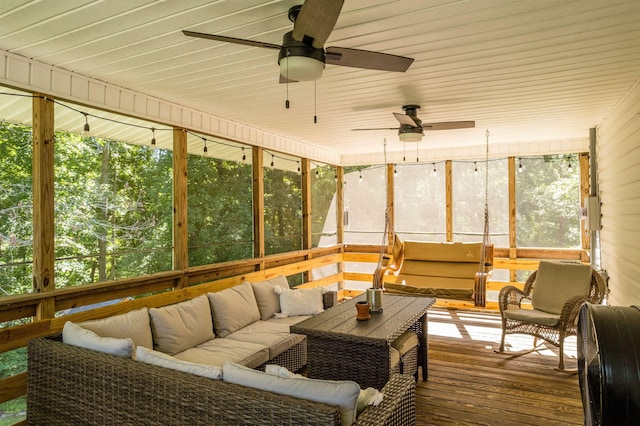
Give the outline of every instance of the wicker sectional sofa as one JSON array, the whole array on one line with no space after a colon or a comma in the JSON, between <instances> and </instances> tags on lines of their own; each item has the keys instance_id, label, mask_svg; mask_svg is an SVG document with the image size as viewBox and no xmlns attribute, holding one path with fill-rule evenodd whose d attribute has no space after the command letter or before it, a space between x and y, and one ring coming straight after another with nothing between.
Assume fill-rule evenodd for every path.
<instances>
[{"instance_id":1,"label":"wicker sectional sofa","mask_svg":"<svg viewBox=\"0 0 640 426\"><path fill-rule=\"evenodd\" d=\"M273 296L287 280L280 278L259 283L245 283L223 291L199 296L184 302L151 309L146 308L104 319L76 324L67 322L62 334L33 339L28 347L27 423L37 425L169 424L173 425L200 424L232 425L245 424L350 424L356 411L346 415L343 407L322 403L297 393L287 394L253 388L254 381L270 380L263 371L266 364L275 364L295 372L306 364L307 355L306 336L289 333L289 326L336 302L336 292L304 292L285 289L286 295ZM415 420L415 385L413 377L394 375L382 391L385 396L379 406L367 406L357 418L357 424L413 424ZM222 372L228 365L250 374L246 382L225 381ZM304 294L308 301L311 293L315 294L312 304L298 298ZM357 398L360 388L354 383L351 392ZM311 388L322 385L312 382Z\"/></svg>"},{"instance_id":2,"label":"wicker sectional sofa","mask_svg":"<svg viewBox=\"0 0 640 426\"><path fill-rule=\"evenodd\" d=\"M34 339L29 344L27 411L27 424L33 425L206 425L341 425L340 411L337 407L193 375L62 343L60 335ZM385 396L380 406L368 406L357 418L356 425L415 425L415 383L412 377L404 375L393 375L382 391Z\"/></svg>"}]
</instances>

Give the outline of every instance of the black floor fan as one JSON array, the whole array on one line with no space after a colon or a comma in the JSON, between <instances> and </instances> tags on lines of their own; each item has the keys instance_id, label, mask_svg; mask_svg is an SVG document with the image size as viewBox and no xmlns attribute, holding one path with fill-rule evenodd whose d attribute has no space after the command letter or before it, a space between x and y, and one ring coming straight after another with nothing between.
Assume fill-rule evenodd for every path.
<instances>
[{"instance_id":1,"label":"black floor fan","mask_svg":"<svg viewBox=\"0 0 640 426\"><path fill-rule=\"evenodd\" d=\"M578 324L578 339L577 343L579 380L584 413L584 422L586 426L603 425L640 425L640 306L623 307L594 305L587 303L581 307Z\"/></svg>"}]
</instances>

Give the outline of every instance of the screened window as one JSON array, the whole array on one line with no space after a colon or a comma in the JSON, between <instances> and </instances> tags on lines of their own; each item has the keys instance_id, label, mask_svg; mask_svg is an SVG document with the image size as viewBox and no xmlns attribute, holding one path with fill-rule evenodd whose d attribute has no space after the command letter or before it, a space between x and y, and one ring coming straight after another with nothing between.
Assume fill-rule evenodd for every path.
<instances>
[{"instance_id":1,"label":"screened window","mask_svg":"<svg viewBox=\"0 0 640 426\"><path fill-rule=\"evenodd\" d=\"M444 163L422 163L418 164L406 164L397 165L396 169L397 173L395 177L395 226L397 235L403 240L441 242L446 240L446 206L445 183Z\"/></svg>"},{"instance_id":2,"label":"screened window","mask_svg":"<svg viewBox=\"0 0 640 426\"><path fill-rule=\"evenodd\" d=\"M189 265L194 266L253 257L252 225L252 172L250 148L224 141L208 140L207 145L207 154L204 153L204 140L189 134L188 145L192 147L197 146L188 157L188 221Z\"/></svg>"},{"instance_id":3,"label":"screened window","mask_svg":"<svg viewBox=\"0 0 640 426\"><path fill-rule=\"evenodd\" d=\"M361 168L345 168L344 197L345 221L344 242L354 244L374 244L378 245L382 243L385 224L386 196L386 169L384 165Z\"/></svg>"},{"instance_id":4,"label":"screened window","mask_svg":"<svg viewBox=\"0 0 640 426\"><path fill-rule=\"evenodd\" d=\"M518 247L563 248L579 248L581 243L580 234L579 211L580 201L579 178L579 164L576 154L570 155L551 155L542 157L517 159L516 186L516 219L517 223L516 238Z\"/></svg>"},{"instance_id":5,"label":"screened window","mask_svg":"<svg viewBox=\"0 0 640 426\"><path fill-rule=\"evenodd\" d=\"M56 287L74 286L93 282L138 276L172 269L172 152L156 146L171 146L171 132L155 132L156 147L151 145L153 124L102 112L91 112L87 119L76 110L58 103L55 108L56 129L54 154L55 208L55 265ZM90 127L90 134L80 134L86 122Z\"/></svg>"},{"instance_id":6,"label":"screened window","mask_svg":"<svg viewBox=\"0 0 640 426\"><path fill-rule=\"evenodd\" d=\"M0 117L0 297L33 292L33 253L32 166L32 131L31 124L32 98L23 96L21 92L3 89L4 93L14 93L18 96L8 95L0 95L0 100L4 116ZM23 116L13 115L17 111L27 111Z\"/></svg>"},{"instance_id":7,"label":"screened window","mask_svg":"<svg viewBox=\"0 0 640 426\"><path fill-rule=\"evenodd\" d=\"M264 192L265 254L274 254L302 249L302 199L300 165L300 161L296 158L264 151Z\"/></svg>"},{"instance_id":8,"label":"screened window","mask_svg":"<svg viewBox=\"0 0 640 426\"><path fill-rule=\"evenodd\" d=\"M453 231L454 241L469 242L481 242L484 234L484 214L485 200L488 200L490 238L493 245L499 247L509 247L508 230L508 162L506 158L497 160L468 162L464 161L454 161L452 165ZM489 168L488 183L488 197L485 199L486 171L487 163Z\"/></svg>"},{"instance_id":9,"label":"screened window","mask_svg":"<svg viewBox=\"0 0 640 426\"><path fill-rule=\"evenodd\" d=\"M312 247L329 246L337 243L336 202L335 198L337 183L335 177L335 168L327 165L317 165L312 163L311 184Z\"/></svg>"}]
</instances>

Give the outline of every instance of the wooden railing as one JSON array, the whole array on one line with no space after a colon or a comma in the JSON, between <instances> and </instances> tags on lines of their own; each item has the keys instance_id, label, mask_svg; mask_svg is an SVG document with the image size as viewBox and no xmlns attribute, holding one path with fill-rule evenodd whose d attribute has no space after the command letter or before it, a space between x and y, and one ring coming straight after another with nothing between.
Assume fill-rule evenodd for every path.
<instances>
[{"instance_id":1,"label":"wooden railing","mask_svg":"<svg viewBox=\"0 0 640 426\"><path fill-rule=\"evenodd\" d=\"M0 322L28 319L28 323L0 330L0 353L24 347L31 338L60 332L66 320L76 322L102 318L145 307L157 307L184 301L205 293L218 291L238 284L245 280L255 281L272 278L281 275L290 276L302 274L304 278L301 288L335 285L339 288L339 298L348 297L358 293L343 288L343 281L372 282L372 273L343 272L343 263L350 262L375 264L378 260L379 247L371 245L338 245L326 248L318 248L189 268L185 270L166 272L145 276L60 289L51 292L27 294L0 298ZM584 250L574 250L521 249L513 251L495 248L494 269L508 269L514 278L518 270L535 270L540 259L584 260ZM17 398L26 394L27 376L24 372L0 380L0 404ZM59 315L64 310L106 301L126 298L126 300L107 306L66 315ZM56 314L53 318L34 320L39 304L46 300L54 305ZM313 278L313 269L336 264L336 273L322 278ZM472 302L439 301L439 306L475 309ZM498 290L503 286L517 282L497 282L489 280L487 290ZM497 303L488 302L486 309L497 309ZM518 256L510 259L509 254Z\"/></svg>"},{"instance_id":2,"label":"wooden railing","mask_svg":"<svg viewBox=\"0 0 640 426\"><path fill-rule=\"evenodd\" d=\"M30 321L26 324L0 329L0 353L25 347L30 339L60 332L66 321L80 322L124 313L144 307L157 307L184 301L205 293L218 291L238 284L245 280L257 281L282 275L289 276L301 274L306 277L313 277L312 269L341 263L343 258L341 245L327 248L319 248L272 255L257 259L248 259L195 267L179 271L171 271L145 276L60 289L45 293L36 293L0 298L0 322L25 319ZM0 380L0 405L26 394L27 376L24 372ZM343 280L342 272L316 279L306 279L299 287L316 287L337 284L339 288ZM127 299L107 306L66 315L60 315L64 310L112 300ZM44 302L53 304L57 315L50 318L34 320L39 304ZM187 287L179 288L182 282L188 283Z\"/></svg>"}]
</instances>

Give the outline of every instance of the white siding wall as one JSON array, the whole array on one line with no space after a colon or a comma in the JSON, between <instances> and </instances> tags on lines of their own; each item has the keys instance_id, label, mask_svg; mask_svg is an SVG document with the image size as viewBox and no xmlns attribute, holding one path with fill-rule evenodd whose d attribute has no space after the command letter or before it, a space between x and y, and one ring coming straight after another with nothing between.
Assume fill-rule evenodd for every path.
<instances>
[{"instance_id":1,"label":"white siding wall","mask_svg":"<svg viewBox=\"0 0 640 426\"><path fill-rule=\"evenodd\" d=\"M610 294L609 301L611 305L640 305L640 81L633 88L601 125L598 129L598 138L596 156L598 162L599 182L602 206L602 226L601 235L602 263L610 277L609 282Z\"/></svg>"}]
</instances>

